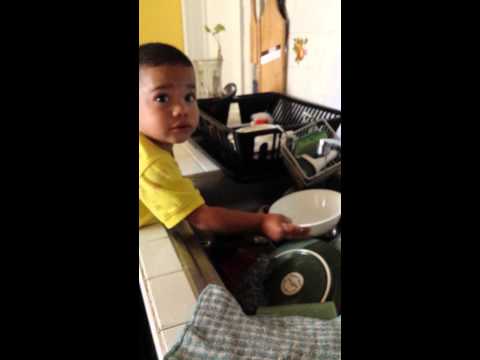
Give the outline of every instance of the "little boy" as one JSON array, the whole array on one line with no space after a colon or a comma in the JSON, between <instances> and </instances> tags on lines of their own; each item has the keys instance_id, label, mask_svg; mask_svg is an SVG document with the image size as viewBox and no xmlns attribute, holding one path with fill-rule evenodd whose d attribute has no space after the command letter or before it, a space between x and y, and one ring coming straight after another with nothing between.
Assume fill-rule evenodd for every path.
<instances>
[{"instance_id":1,"label":"little boy","mask_svg":"<svg viewBox=\"0 0 480 360\"><path fill-rule=\"evenodd\" d=\"M293 224L284 216L277 214L259 214L208 206L191 181L183 177L173 156L172 146L187 141L197 127L199 119L199 112L195 95L195 77L192 63L181 51L169 45L157 43L151 43L140 46L139 53L139 227L145 226L159 221L169 230L183 220L199 230L220 233L258 232L278 242L285 237L295 237L307 235L308 231Z\"/></svg>"}]
</instances>

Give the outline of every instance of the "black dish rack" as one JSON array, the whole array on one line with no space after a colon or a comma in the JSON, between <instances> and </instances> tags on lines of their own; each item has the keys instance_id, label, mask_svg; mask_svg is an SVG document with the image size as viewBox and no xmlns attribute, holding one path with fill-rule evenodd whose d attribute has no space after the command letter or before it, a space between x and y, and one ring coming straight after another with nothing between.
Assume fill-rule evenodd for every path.
<instances>
[{"instance_id":1,"label":"black dish rack","mask_svg":"<svg viewBox=\"0 0 480 360\"><path fill-rule=\"evenodd\" d=\"M250 123L252 114L260 112L267 112L271 114L274 120L274 124L280 125L284 131L296 130L314 121L322 119L327 121L332 128L336 130L340 124L341 111L320 105L314 104L278 93L269 92L249 95L243 95L225 99L217 98L203 99L197 100L200 111L200 119L198 128L193 136L193 140L209 154L219 165L227 175L240 182L249 182L288 173L281 159L280 149L282 132L277 129L269 129L248 133L239 133L235 131L239 126L233 127L227 127L229 110L232 103L238 103L242 124ZM255 137L271 135L272 141L270 146L262 146L255 153Z\"/></svg>"}]
</instances>

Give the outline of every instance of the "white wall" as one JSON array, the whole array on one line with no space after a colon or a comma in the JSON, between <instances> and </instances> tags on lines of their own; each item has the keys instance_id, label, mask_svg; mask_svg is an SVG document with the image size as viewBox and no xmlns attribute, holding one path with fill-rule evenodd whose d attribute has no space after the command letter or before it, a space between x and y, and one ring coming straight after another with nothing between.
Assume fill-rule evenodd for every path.
<instances>
[{"instance_id":1,"label":"white wall","mask_svg":"<svg viewBox=\"0 0 480 360\"><path fill-rule=\"evenodd\" d=\"M289 50L287 86L287 93L291 94L309 101L341 109L341 0L286 0L287 11L290 21L290 32L288 44ZM295 53L292 49L295 37L308 38L308 42L306 46L307 54L302 62L298 64L295 61Z\"/></svg>"},{"instance_id":2,"label":"white wall","mask_svg":"<svg viewBox=\"0 0 480 360\"><path fill-rule=\"evenodd\" d=\"M183 27L185 50L186 54L193 60L207 58L208 56L208 43L203 28L206 23L206 11L204 3L204 0L182 0Z\"/></svg>"},{"instance_id":3,"label":"white wall","mask_svg":"<svg viewBox=\"0 0 480 360\"><path fill-rule=\"evenodd\" d=\"M224 61L222 75L222 79L223 85L230 82L236 83L240 91L243 92L243 73L242 60L244 57L244 48L242 45L242 38L244 33L242 29L242 17L243 8L240 0L206 0L206 21L211 28L217 23L221 23L225 25L226 31L219 34L219 38L221 42ZM217 53L217 44L211 35L209 38L209 48L210 56L214 57Z\"/></svg>"},{"instance_id":4,"label":"white wall","mask_svg":"<svg viewBox=\"0 0 480 360\"><path fill-rule=\"evenodd\" d=\"M217 44L214 38L204 30L204 26L207 25L212 28L219 23L223 24L226 28L225 32L220 33L218 37L222 47L222 51L224 60L222 72L222 87L230 82L234 82L237 86L240 94L244 92L243 83L244 82L242 60L244 57L243 35L242 27L243 11L242 0L183 0L184 24L184 31L186 38L186 52L193 60L209 58L215 58L217 55Z\"/></svg>"}]
</instances>

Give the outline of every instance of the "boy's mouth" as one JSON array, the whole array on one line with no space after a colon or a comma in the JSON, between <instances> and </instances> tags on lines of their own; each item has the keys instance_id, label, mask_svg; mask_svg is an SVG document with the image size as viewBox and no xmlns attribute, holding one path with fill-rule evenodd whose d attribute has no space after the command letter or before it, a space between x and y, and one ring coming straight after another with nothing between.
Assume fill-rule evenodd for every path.
<instances>
[{"instance_id":1,"label":"boy's mouth","mask_svg":"<svg viewBox=\"0 0 480 360\"><path fill-rule=\"evenodd\" d=\"M189 130L193 127L191 125L187 124L181 124L171 127L171 130L174 131L184 131Z\"/></svg>"}]
</instances>

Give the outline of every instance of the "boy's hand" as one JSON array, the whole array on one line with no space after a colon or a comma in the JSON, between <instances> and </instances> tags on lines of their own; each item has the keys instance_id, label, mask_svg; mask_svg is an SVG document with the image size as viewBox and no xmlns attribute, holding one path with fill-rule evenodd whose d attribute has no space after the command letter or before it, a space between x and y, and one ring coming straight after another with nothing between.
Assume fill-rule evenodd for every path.
<instances>
[{"instance_id":1,"label":"boy's hand","mask_svg":"<svg viewBox=\"0 0 480 360\"><path fill-rule=\"evenodd\" d=\"M292 224L291 220L284 216L279 214L266 214L261 224L261 229L264 234L268 237L274 241L279 241L286 237L293 238L302 238L308 235L311 229L307 228L302 228L296 225Z\"/></svg>"}]
</instances>

